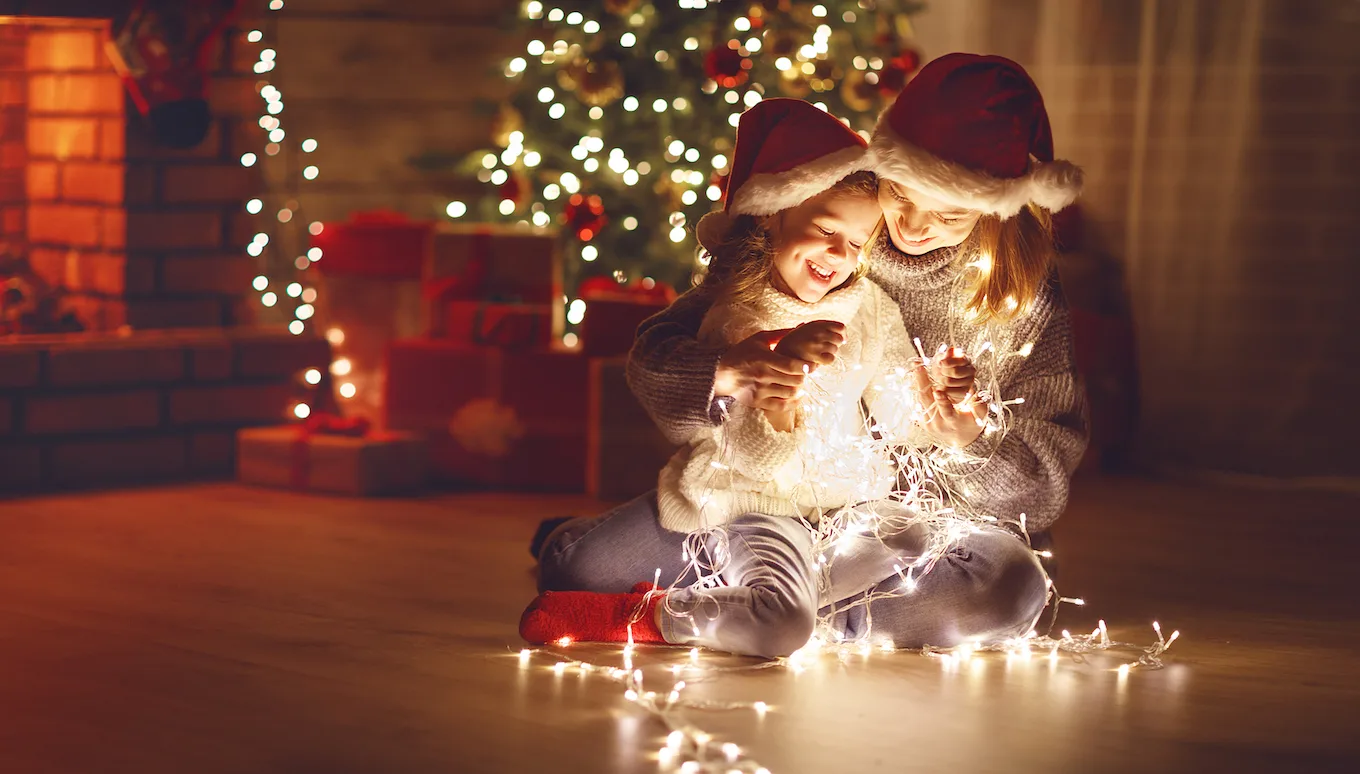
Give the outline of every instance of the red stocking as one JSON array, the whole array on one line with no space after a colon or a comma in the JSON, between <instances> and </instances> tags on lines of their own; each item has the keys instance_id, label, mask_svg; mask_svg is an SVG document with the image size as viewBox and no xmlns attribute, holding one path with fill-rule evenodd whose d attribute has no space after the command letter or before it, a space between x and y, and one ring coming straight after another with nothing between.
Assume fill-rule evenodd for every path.
<instances>
[{"instance_id":1,"label":"red stocking","mask_svg":"<svg viewBox=\"0 0 1360 774\"><path fill-rule=\"evenodd\" d=\"M198 145L207 134L210 124L207 97L213 47L240 5L241 0L139 0L108 46L110 56L123 79L129 95L139 111L149 122L158 141L170 147L187 148Z\"/></svg>"},{"instance_id":2,"label":"red stocking","mask_svg":"<svg viewBox=\"0 0 1360 774\"><path fill-rule=\"evenodd\" d=\"M555 642L565 637L577 642L627 642L631 621L632 641L644 644L666 644L655 622L655 608L665 598L662 593L646 594L653 586L648 583L639 583L632 594L608 594L580 591L550 591L539 595L524 612L520 624L521 637L534 645Z\"/></svg>"}]
</instances>

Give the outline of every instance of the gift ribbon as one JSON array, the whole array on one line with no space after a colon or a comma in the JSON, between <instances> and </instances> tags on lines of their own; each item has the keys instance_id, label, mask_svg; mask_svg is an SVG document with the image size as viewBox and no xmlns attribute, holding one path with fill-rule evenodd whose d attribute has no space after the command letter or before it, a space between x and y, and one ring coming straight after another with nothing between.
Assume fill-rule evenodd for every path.
<instances>
[{"instance_id":1,"label":"gift ribbon","mask_svg":"<svg viewBox=\"0 0 1360 774\"><path fill-rule=\"evenodd\" d=\"M330 435L361 438L369 435L372 423L365 417L352 417L348 418L324 412L311 415L301 424L297 425L297 433L290 446L290 485L297 489L306 489L309 483L310 463L309 443L313 435Z\"/></svg>"},{"instance_id":2,"label":"gift ribbon","mask_svg":"<svg viewBox=\"0 0 1360 774\"><path fill-rule=\"evenodd\" d=\"M542 322L539 315L534 313L520 314L508 312L494 322L488 330L485 323L486 314L493 305L492 301L479 304L474 314L472 337L475 344L486 346L496 346L512 349L529 349L539 343L538 329Z\"/></svg>"}]
</instances>

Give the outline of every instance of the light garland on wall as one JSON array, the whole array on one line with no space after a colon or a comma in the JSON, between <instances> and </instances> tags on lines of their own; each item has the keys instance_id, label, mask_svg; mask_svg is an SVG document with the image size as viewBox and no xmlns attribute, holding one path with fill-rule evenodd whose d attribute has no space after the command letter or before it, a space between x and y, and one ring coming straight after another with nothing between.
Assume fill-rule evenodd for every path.
<instances>
[{"instance_id":1,"label":"light garland on wall","mask_svg":"<svg viewBox=\"0 0 1360 774\"><path fill-rule=\"evenodd\" d=\"M298 197L286 198L277 211L267 206L263 197L253 197L244 204L246 212L265 220L245 250L252 257L264 259L266 248L273 244L276 252L293 246L297 255L290 264L296 273L306 277L306 273L322 256L322 249L298 244L286 245L284 238L270 238L283 225L302 221L302 211ZM292 335L303 335L311 326L316 312L317 290L312 284L292 278L286 281L271 279L267 270L254 277L252 285L262 306L272 308L292 302L291 317L287 327ZM288 136L279 117L284 109L283 94L270 78L262 77L256 84L256 90L263 102L263 110L257 123L266 134L266 143L262 150L264 160L278 156ZM276 20L272 14L283 9L285 0L269 0L266 4L269 35L262 29L252 29L246 35L246 41L261 46L252 71L261 77L275 71L278 62ZM342 379L351 373L352 365L346 357L334 358L330 366L331 374ZM298 419L305 419L312 414L313 406L304 400L291 405L290 414ZM321 171L315 163L306 163L297 174L306 182L316 180ZM307 369L302 377L309 387L319 386L323 380L319 369ZM341 346L345 339L344 331L331 327L324 335L332 346ZM355 397L357 390L352 381L342 381L337 388L340 396L347 399ZM305 158L317 150L318 142L308 137L297 145ZM246 152L239 158L242 166L251 167L263 160L255 152ZM307 223L307 234L314 236L322 232L324 226L319 220ZM274 289L282 285L282 296ZM307 237L298 236L298 241L305 241Z\"/></svg>"}]
</instances>

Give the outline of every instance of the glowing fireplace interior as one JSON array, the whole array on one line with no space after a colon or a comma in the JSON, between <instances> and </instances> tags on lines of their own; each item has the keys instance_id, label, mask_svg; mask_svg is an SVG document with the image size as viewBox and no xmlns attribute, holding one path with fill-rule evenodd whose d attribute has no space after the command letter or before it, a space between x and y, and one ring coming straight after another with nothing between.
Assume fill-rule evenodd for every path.
<instances>
[{"instance_id":1,"label":"glowing fireplace interior","mask_svg":"<svg viewBox=\"0 0 1360 774\"><path fill-rule=\"evenodd\" d=\"M0 20L0 202L0 236L4 265L0 272L6 283L4 309L10 332L55 332L77 328L96 331L116 329L127 323L126 214L124 208L125 109L122 85L104 50L110 23L99 20L8 18Z\"/></svg>"}]
</instances>

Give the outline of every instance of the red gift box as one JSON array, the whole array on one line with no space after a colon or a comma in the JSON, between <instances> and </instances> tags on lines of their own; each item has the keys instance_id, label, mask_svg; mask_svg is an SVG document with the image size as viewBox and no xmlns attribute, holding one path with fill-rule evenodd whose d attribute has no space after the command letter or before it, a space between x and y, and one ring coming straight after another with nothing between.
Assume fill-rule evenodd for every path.
<instances>
[{"instance_id":1,"label":"red gift box","mask_svg":"<svg viewBox=\"0 0 1360 774\"><path fill-rule=\"evenodd\" d=\"M389 279L419 279L431 249L431 238L435 227L433 222L411 221L402 213L380 210L352 214L347 222L324 224L322 231L311 237L311 246L322 250L322 256L315 266L325 275Z\"/></svg>"},{"instance_id":2,"label":"red gift box","mask_svg":"<svg viewBox=\"0 0 1360 774\"><path fill-rule=\"evenodd\" d=\"M452 340L465 343L514 349L544 349L550 347L554 339L553 310L552 305L508 304L468 301L449 301L444 304L446 325L442 334Z\"/></svg>"},{"instance_id":3,"label":"red gift box","mask_svg":"<svg viewBox=\"0 0 1360 774\"><path fill-rule=\"evenodd\" d=\"M488 224L442 224L433 233L424 276L428 284L427 292L439 300L476 299L533 304L560 304L563 291L561 264L557 231Z\"/></svg>"},{"instance_id":4,"label":"red gift box","mask_svg":"<svg viewBox=\"0 0 1360 774\"><path fill-rule=\"evenodd\" d=\"M586 487L586 400L589 360L573 352L549 350L519 352L452 341L425 338L394 341L388 349L385 395L386 426L426 435L433 477L443 483L520 490L582 492Z\"/></svg>"},{"instance_id":5,"label":"red gift box","mask_svg":"<svg viewBox=\"0 0 1360 774\"><path fill-rule=\"evenodd\" d=\"M588 414L589 424L587 451L587 493L601 500L624 501L656 488L659 474L675 452L676 446L668 441L633 395L626 381L626 357L591 358Z\"/></svg>"},{"instance_id":6,"label":"red gift box","mask_svg":"<svg viewBox=\"0 0 1360 774\"><path fill-rule=\"evenodd\" d=\"M368 432L359 434L310 433L298 425L241 429L237 436L237 477L242 483L359 496L400 494L416 491L425 484L426 475L424 443L410 433Z\"/></svg>"},{"instance_id":7,"label":"red gift box","mask_svg":"<svg viewBox=\"0 0 1360 774\"><path fill-rule=\"evenodd\" d=\"M648 280L625 287L607 278L595 277L583 282L579 290L580 296L585 303L584 315L579 327L579 337L583 354L601 357L625 354L631 349L638 326L645 320L668 307L675 297L674 291L668 285Z\"/></svg>"}]
</instances>

